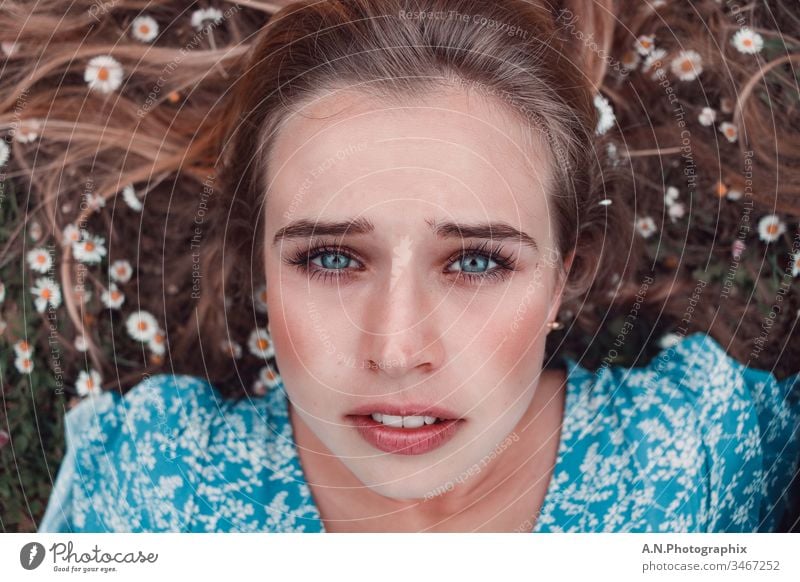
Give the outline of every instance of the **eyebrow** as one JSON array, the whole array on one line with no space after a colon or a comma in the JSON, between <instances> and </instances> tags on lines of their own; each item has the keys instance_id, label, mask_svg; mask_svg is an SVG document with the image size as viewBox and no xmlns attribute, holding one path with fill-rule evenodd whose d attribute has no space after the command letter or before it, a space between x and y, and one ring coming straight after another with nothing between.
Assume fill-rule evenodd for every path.
<instances>
[{"instance_id":1,"label":"eyebrow","mask_svg":"<svg viewBox=\"0 0 800 582\"><path fill-rule=\"evenodd\" d=\"M504 222L457 223L450 221L437 222L430 220L426 220L435 235L442 239L452 238L467 239L471 238L495 240L507 240L516 239L538 251L538 243L529 235ZM316 236L336 236L368 234L376 230L372 222L364 218L359 218L347 221L323 221L304 219L299 219L278 230L273 239L273 246L284 240L300 238L310 238Z\"/></svg>"}]
</instances>

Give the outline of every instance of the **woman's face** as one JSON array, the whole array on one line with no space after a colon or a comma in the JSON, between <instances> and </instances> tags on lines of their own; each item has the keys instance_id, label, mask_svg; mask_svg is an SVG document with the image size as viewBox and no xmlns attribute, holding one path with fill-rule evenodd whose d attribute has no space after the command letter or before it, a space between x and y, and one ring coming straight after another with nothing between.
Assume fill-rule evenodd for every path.
<instances>
[{"instance_id":1,"label":"woman's face","mask_svg":"<svg viewBox=\"0 0 800 582\"><path fill-rule=\"evenodd\" d=\"M499 102L454 89L397 106L348 91L323 97L286 121L277 138L270 158L265 230L268 313L279 369L297 416L362 483L384 496L401 499L420 498L452 485L454 479L489 455L514 429L532 401L542 367L547 321L555 319L560 301L561 272L555 248L551 205L546 195L551 170L544 147ZM382 414L381 423L372 418L372 412Z\"/></svg>"}]
</instances>

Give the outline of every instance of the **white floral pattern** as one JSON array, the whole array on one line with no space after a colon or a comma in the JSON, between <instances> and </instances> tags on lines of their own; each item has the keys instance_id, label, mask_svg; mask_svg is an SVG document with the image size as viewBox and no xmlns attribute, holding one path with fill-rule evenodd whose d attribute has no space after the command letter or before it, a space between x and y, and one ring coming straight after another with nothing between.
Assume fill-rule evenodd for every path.
<instances>
[{"instance_id":1,"label":"white floral pattern","mask_svg":"<svg viewBox=\"0 0 800 582\"><path fill-rule=\"evenodd\" d=\"M744 532L773 531L786 507L783 489L790 483L800 452L800 374L779 381L769 372L740 365L712 337L696 332L662 351L648 366L637 368L609 367L596 373L565 357L568 373L566 408L557 461L534 532ZM110 391L84 401L66 414L67 450L39 532L108 532L164 531L187 532L325 532L324 527L303 474L288 417L288 401L282 383L259 398L225 401L217 390L198 377L162 374L148 378L123 397Z\"/></svg>"}]
</instances>

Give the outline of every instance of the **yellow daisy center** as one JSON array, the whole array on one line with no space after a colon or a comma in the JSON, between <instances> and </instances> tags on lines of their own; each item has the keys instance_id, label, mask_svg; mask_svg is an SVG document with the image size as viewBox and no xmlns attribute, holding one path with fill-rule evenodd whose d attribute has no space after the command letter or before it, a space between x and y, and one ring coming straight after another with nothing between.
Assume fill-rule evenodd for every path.
<instances>
[{"instance_id":1,"label":"yellow daisy center","mask_svg":"<svg viewBox=\"0 0 800 582\"><path fill-rule=\"evenodd\" d=\"M269 340L263 338L258 340L256 346L257 344L258 349L263 350L267 349L268 348L270 344Z\"/></svg>"}]
</instances>

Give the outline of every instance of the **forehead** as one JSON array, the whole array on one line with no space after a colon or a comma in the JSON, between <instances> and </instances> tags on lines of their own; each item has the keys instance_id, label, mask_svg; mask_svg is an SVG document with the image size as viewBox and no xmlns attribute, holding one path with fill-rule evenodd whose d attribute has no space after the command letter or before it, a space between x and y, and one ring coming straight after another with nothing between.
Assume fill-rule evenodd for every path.
<instances>
[{"instance_id":1,"label":"forehead","mask_svg":"<svg viewBox=\"0 0 800 582\"><path fill-rule=\"evenodd\" d=\"M311 102L285 120L275 139L268 163L269 170L267 204L276 221L288 211L305 216L348 217L381 205L414 201L430 206L430 215L446 214L467 219L494 218L518 224L545 218L549 211L546 193L551 175L550 156L539 135L499 99L460 88L451 88L402 102L381 100L363 93L347 91L327 95Z\"/></svg>"}]
</instances>

